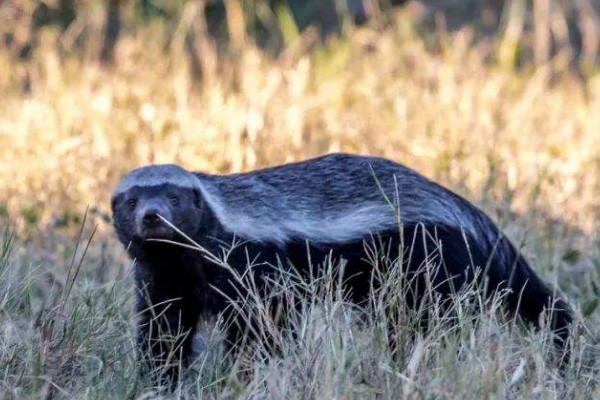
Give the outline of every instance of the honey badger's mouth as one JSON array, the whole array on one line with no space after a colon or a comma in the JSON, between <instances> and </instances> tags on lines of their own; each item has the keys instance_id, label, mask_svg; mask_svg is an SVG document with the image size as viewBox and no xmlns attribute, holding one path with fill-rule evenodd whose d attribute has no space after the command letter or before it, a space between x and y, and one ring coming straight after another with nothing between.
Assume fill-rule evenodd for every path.
<instances>
[{"instance_id":1,"label":"honey badger's mouth","mask_svg":"<svg viewBox=\"0 0 600 400\"><path fill-rule=\"evenodd\" d=\"M175 231L170 227L165 224L158 224L151 227L143 227L138 230L137 234L138 238L144 241L155 239L173 239L175 235Z\"/></svg>"},{"instance_id":2,"label":"honey badger's mouth","mask_svg":"<svg viewBox=\"0 0 600 400\"><path fill-rule=\"evenodd\" d=\"M146 241L152 239L171 239L175 236L177 229L173 223L169 221L170 215L167 214L167 217L163 217L164 212L160 212L156 209L150 208L151 209L141 210L136 219L137 225L137 231L136 233L139 239Z\"/></svg>"}]
</instances>

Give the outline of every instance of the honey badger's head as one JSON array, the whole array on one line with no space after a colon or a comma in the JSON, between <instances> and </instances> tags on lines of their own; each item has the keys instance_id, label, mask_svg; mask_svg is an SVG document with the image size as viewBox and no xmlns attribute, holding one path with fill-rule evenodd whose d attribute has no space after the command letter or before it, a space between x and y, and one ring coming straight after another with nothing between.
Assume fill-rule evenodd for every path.
<instances>
[{"instance_id":1,"label":"honey badger's head","mask_svg":"<svg viewBox=\"0 0 600 400\"><path fill-rule=\"evenodd\" d=\"M112 200L113 221L118 237L124 245L139 248L150 239L181 240L177 231L163 221L159 215L168 221L179 230L189 236L193 236L199 229L203 212L203 206L197 178L191 173L175 165L153 165L134 170L122 179L113 193Z\"/></svg>"}]
</instances>

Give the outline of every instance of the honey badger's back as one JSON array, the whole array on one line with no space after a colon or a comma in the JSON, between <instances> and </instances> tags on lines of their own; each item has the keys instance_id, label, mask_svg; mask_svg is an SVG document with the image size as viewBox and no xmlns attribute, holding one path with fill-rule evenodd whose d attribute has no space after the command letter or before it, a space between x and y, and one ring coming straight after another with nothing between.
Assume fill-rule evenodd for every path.
<instances>
[{"instance_id":1,"label":"honey badger's back","mask_svg":"<svg viewBox=\"0 0 600 400\"><path fill-rule=\"evenodd\" d=\"M342 257L364 258L361 240L383 233L399 240L399 224L411 235L420 225L425 229L440 229L444 250L443 261L451 271L464 276L468 266L486 269L491 289L510 288L509 307L514 310L519 306L519 312L524 319L535 324L544 308L555 302L553 327L565 338L572 318L564 302L555 300L553 293L537 276L525 260L496 226L483 212L461 197L403 166L385 159L341 154L333 154L314 159L246 173L219 176L197 173L204 197L224 229L246 239L266 243L277 243L284 247L294 243L308 241L317 247L338 248ZM433 252L440 243L428 243Z\"/></svg>"},{"instance_id":2,"label":"honey badger's back","mask_svg":"<svg viewBox=\"0 0 600 400\"><path fill-rule=\"evenodd\" d=\"M260 241L283 242L295 239L308 239L317 241L336 242L360 238L369 234L398 227L399 219L402 224L433 223L463 228L474 235L482 233L497 237L497 230L489 220L466 201L404 166L379 158L334 154L310 160L247 173L219 176L198 174L204 196L226 228L243 236Z\"/></svg>"}]
</instances>

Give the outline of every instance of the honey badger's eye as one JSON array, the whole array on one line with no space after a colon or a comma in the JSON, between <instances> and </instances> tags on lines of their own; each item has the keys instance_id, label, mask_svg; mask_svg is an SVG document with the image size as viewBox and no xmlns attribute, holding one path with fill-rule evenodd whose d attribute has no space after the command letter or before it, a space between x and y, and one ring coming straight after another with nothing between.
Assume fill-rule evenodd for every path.
<instances>
[{"instance_id":1,"label":"honey badger's eye","mask_svg":"<svg viewBox=\"0 0 600 400\"><path fill-rule=\"evenodd\" d=\"M168 196L169 200L170 203L175 206L179 204L180 200L180 199L177 195L173 195L173 194Z\"/></svg>"},{"instance_id":2,"label":"honey badger's eye","mask_svg":"<svg viewBox=\"0 0 600 400\"><path fill-rule=\"evenodd\" d=\"M131 209L134 209L136 207L137 203L137 199L133 198L126 200L126 202L127 206Z\"/></svg>"}]
</instances>

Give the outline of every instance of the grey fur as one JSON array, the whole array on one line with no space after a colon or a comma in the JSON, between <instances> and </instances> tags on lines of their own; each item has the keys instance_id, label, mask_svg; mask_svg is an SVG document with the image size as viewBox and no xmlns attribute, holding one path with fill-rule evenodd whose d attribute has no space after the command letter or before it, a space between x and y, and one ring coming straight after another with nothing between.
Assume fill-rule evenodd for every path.
<instances>
[{"instance_id":1,"label":"grey fur","mask_svg":"<svg viewBox=\"0 0 600 400\"><path fill-rule=\"evenodd\" d=\"M262 242L283 243L291 239L309 239L321 242L340 242L364 237L369 234L398 227L398 211L401 223L442 223L449 226L463 228L477 237L485 226L480 226L473 214L475 210L462 199L403 166L380 158L334 154L299 163L241 174L220 176L197 174L203 196L226 229L240 236ZM395 204L386 203L387 196Z\"/></svg>"},{"instance_id":2,"label":"grey fur","mask_svg":"<svg viewBox=\"0 0 600 400\"><path fill-rule=\"evenodd\" d=\"M381 158L334 154L303 162L241 174L222 175L194 174L176 165L155 165L136 169L123 179L112 196L117 196L135 186L148 186L170 183L179 186L199 189L218 220L226 230L246 239L262 242L284 243L291 239L308 239L321 242L339 242L362 238L369 234L398 227L398 215L401 223L436 223L461 228L476 237L489 238L488 243L494 240L497 233L490 221L466 201L402 165ZM386 203L386 196L393 204Z\"/></svg>"},{"instance_id":3,"label":"grey fur","mask_svg":"<svg viewBox=\"0 0 600 400\"><path fill-rule=\"evenodd\" d=\"M169 164L163 165L152 165L139 168L134 170L121 180L113 193L113 198L128 191L133 187L138 186L155 186L168 183L187 188L199 188L199 183L193 174L176 165Z\"/></svg>"}]
</instances>

